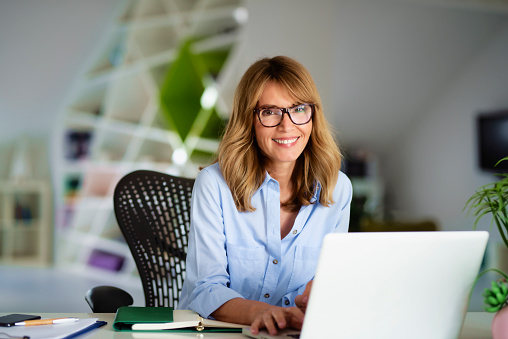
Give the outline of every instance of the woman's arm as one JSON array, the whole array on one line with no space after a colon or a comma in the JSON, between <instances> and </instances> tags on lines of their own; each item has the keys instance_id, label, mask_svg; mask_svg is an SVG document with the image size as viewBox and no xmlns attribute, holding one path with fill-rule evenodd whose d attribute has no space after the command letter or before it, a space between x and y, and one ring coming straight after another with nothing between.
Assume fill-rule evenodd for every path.
<instances>
[{"instance_id":1,"label":"woman's arm","mask_svg":"<svg viewBox=\"0 0 508 339\"><path fill-rule=\"evenodd\" d=\"M191 205L191 223L187 256L186 261L186 276L180 299L179 309L190 309L198 313L203 317L207 317L221 305L230 299L242 297L239 293L228 287L230 281L226 249L226 236L223 221L223 211L221 203L220 189L218 188L217 177L212 170L203 169L197 176L194 187Z\"/></svg>"},{"instance_id":2,"label":"woman's arm","mask_svg":"<svg viewBox=\"0 0 508 339\"><path fill-rule=\"evenodd\" d=\"M250 300L239 298L234 298L225 303L212 313L213 317L218 320L243 324L250 324L252 334L259 334L259 329L266 328L271 335L276 335L279 329L290 328L301 329L303 322L304 314L299 308L293 307L283 307L273 306L263 302Z\"/></svg>"}]
</instances>

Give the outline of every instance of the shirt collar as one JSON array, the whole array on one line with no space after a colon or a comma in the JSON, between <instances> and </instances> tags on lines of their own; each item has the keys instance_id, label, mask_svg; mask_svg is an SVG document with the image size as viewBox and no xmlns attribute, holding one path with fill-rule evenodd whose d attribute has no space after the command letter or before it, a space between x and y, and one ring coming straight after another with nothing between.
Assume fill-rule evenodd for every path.
<instances>
[{"instance_id":1,"label":"shirt collar","mask_svg":"<svg viewBox=\"0 0 508 339\"><path fill-rule=\"evenodd\" d=\"M266 186L271 185L276 185L278 188L278 183L275 179L270 176L268 172L265 172L265 178L263 182L258 189L254 194L255 194L260 191ZM321 189L321 185L320 183L316 181L315 186L314 184L313 194L310 200L311 205L317 201L318 201Z\"/></svg>"},{"instance_id":2,"label":"shirt collar","mask_svg":"<svg viewBox=\"0 0 508 339\"><path fill-rule=\"evenodd\" d=\"M321 186L321 185L317 180L314 186L314 191L312 196L310 200L311 205L312 204L315 203L318 199L320 194Z\"/></svg>"},{"instance_id":3,"label":"shirt collar","mask_svg":"<svg viewBox=\"0 0 508 339\"><path fill-rule=\"evenodd\" d=\"M259 188L258 191L264 188L265 186L274 188L276 187L279 191L279 184L277 180L271 177L267 171L265 171L265 178L263 182Z\"/></svg>"}]
</instances>

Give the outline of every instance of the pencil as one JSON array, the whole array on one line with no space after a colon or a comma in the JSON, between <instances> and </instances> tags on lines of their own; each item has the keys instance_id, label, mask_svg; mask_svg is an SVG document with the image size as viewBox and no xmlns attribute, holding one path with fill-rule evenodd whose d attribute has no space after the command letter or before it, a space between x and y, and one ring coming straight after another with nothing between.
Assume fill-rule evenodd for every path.
<instances>
[{"instance_id":1,"label":"pencil","mask_svg":"<svg viewBox=\"0 0 508 339\"><path fill-rule=\"evenodd\" d=\"M79 320L80 319L73 317L69 317L71 318L59 318L47 319L33 320L29 320L22 322L18 322L14 324L17 326L32 326L45 325L58 324L75 322Z\"/></svg>"}]
</instances>

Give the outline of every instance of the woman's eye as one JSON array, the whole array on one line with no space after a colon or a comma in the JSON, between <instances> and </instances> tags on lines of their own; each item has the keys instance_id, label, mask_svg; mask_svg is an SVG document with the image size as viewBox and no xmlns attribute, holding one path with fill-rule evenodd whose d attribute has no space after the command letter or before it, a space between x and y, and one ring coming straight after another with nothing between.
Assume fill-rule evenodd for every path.
<instances>
[{"instance_id":1,"label":"woman's eye","mask_svg":"<svg viewBox=\"0 0 508 339\"><path fill-rule=\"evenodd\" d=\"M303 106L298 106L294 108L294 112L298 113L302 113L305 112L305 106L301 105Z\"/></svg>"},{"instance_id":2,"label":"woman's eye","mask_svg":"<svg viewBox=\"0 0 508 339\"><path fill-rule=\"evenodd\" d=\"M271 110L267 109L266 109L261 112L263 116L265 116L276 115L277 113Z\"/></svg>"}]
</instances>

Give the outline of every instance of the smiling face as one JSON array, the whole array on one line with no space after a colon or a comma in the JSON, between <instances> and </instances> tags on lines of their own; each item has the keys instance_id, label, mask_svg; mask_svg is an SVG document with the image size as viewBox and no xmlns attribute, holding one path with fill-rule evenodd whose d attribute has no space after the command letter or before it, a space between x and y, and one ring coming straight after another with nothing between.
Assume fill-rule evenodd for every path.
<instances>
[{"instance_id":1,"label":"smiling face","mask_svg":"<svg viewBox=\"0 0 508 339\"><path fill-rule=\"evenodd\" d=\"M301 155L307 144L312 130L312 119L309 123L302 125L295 125L285 113L282 122L277 127L263 127L256 115L254 118L254 127L256 140L262 152L267 157L267 169L278 170L292 170L296 162L297 158ZM258 107L276 107L283 108L292 107L300 103L295 101L282 86L270 80L266 85L263 92L259 98Z\"/></svg>"}]
</instances>

